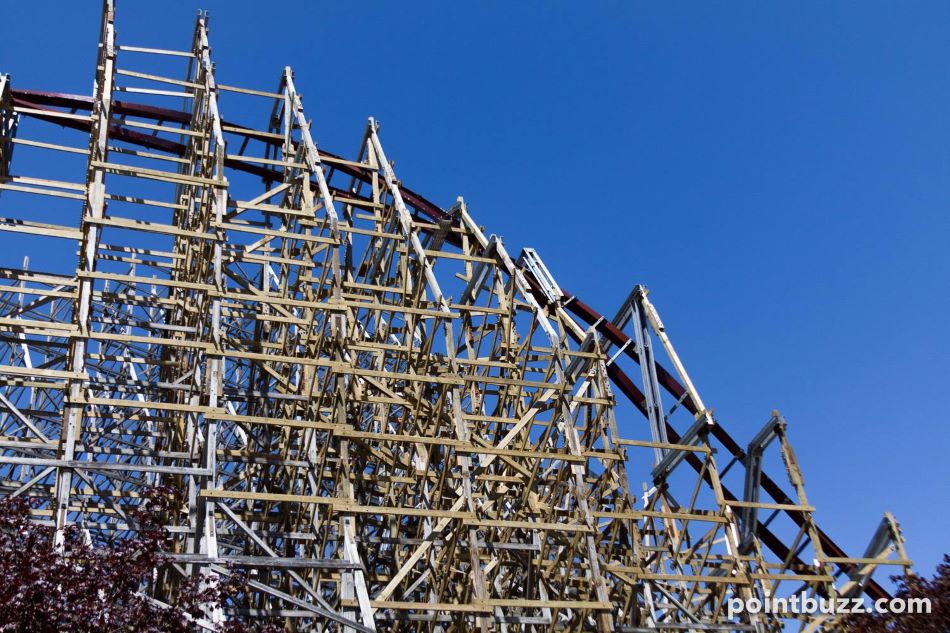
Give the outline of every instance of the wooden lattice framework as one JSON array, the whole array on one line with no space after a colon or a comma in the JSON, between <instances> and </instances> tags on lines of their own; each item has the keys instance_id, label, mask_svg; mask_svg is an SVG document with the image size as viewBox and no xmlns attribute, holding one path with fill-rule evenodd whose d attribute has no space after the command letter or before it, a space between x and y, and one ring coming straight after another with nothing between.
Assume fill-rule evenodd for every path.
<instances>
[{"instance_id":1,"label":"wooden lattice framework","mask_svg":"<svg viewBox=\"0 0 950 633\"><path fill-rule=\"evenodd\" d=\"M352 161L317 149L290 68L281 72L274 92L216 84L205 15L199 14L190 51L175 51L116 45L112 0L105 1L93 97L15 89L7 75L0 79L0 229L36 245L33 265L66 248L72 270L38 270L0 258L0 493L38 499L34 520L62 529L75 522L99 545L135 534L130 512L146 489L163 483L183 490L178 511L168 516L169 562L142 591L170 603L183 576L248 571L252 591L195 623L206 629L225 618L278 622L293 630L396 631L618 631L780 630L788 620L762 614L726 618L726 600L791 594L887 596L870 575L883 563L909 568L897 523L887 514L863 558L849 557L817 526L782 418L777 412L745 449L713 417L690 380L644 288L637 286L611 321L559 287L533 249L512 258L500 239L477 226L462 199L445 212L401 184L384 152L378 125L371 118ZM266 112L267 125L255 129L222 119L224 104L249 100ZM178 77L132 70L171 62L188 66ZM801 616L802 630L833 626L832 618ZM21 152L28 167L56 166L62 173L18 173ZM764 471L769 464L785 464L781 485Z\"/></svg>"}]
</instances>

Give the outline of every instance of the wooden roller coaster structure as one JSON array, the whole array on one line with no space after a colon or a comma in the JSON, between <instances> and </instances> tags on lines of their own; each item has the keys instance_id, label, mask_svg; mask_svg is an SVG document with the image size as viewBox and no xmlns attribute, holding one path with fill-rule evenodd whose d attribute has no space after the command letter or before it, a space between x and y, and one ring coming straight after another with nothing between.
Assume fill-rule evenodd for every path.
<instances>
[{"instance_id":1,"label":"wooden roller coaster structure","mask_svg":"<svg viewBox=\"0 0 950 633\"><path fill-rule=\"evenodd\" d=\"M352 160L318 148L289 67L280 72L275 92L216 83L205 14L198 15L190 50L167 50L116 44L113 0L105 0L92 96L22 90L0 75L0 228L33 254L33 268L8 249L0 265L0 495L33 498L33 519L59 530L76 523L95 544L106 546L136 533L132 512L149 488L168 484L182 491L177 511L167 515L168 560L142 591L159 603L170 604L183 577L246 572L250 590L195 621L206 630L229 618L315 631L764 631L834 629L833 616L726 612L729 600L793 595L889 597L871 575L884 564L910 569L897 523L887 514L862 557L850 557L817 525L782 416L774 411L762 431L743 447L719 424L694 387L645 288L637 286L611 321L559 286L534 250L515 256L476 223L462 198L445 211L400 183L384 151L378 124L371 118ZM260 129L226 120L221 113L237 101L241 112L261 111Z\"/></svg>"}]
</instances>

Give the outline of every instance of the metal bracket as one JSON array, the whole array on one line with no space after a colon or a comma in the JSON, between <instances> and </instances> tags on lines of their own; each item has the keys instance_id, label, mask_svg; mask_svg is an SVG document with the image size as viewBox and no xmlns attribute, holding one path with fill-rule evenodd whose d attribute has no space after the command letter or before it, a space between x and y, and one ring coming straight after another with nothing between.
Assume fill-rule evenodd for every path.
<instances>
[{"instance_id":1,"label":"metal bracket","mask_svg":"<svg viewBox=\"0 0 950 633\"><path fill-rule=\"evenodd\" d=\"M907 559L904 551L903 538L896 520L892 514L888 512L884 516L869 543L863 556L864 559L878 559L888 555L892 549L896 549L901 559ZM858 565L849 575L851 583L845 593L845 597L852 598L859 596L864 590L865 585L877 565ZM894 561L882 560L880 564L886 564Z\"/></svg>"},{"instance_id":2,"label":"metal bracket","mask_svg":"<svg viewBox=\"0 0 950 633\"><path fill-rule=\"evenodd\" d=\"M517 262L519 266L527 269L537 281L549 303L554 304L558 303L564 295L548 269L535 250L531 248L524 248L521 253Z\"/></svg>"},{"instance_id":3,"label":"metal bracket","mask_svg":"<svg viewBox=\"0 0 950 633\"><path fill-rule=\"evenodd\" d=\"M746 467L746 474L744 490L744 500L748 503L758 503L759 499L763 454L768 445L784 431L785 421L778 411L773 411L772 417L752 440L748 446L744 460ZM740 508L739 515L741 532L740 537L740 550L745 552L754 540L758 524L758 508L750 506Z\"/></svg>"},{"instance_id":4,"label":"metal bracket","mask_svg":"<svg viewBox=\"0 0 950 633\"><path fill-rule=\"evenodd\" d=\"M666 450L664 456L652 470L653 482L658 483L666 478L686 456L689 451L683 450ZM700 438L705 429L711 425L711 419L703 417L694 422L680 439L678 444L694 446Z\"/></svg>"}]
</instances>

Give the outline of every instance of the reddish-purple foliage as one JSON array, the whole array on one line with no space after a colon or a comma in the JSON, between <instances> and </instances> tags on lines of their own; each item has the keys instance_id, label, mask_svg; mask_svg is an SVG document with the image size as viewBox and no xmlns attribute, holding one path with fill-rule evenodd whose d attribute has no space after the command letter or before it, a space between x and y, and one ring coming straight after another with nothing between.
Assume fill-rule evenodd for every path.
<instances>
[{"instance_id":1,"label":"reddish-purple foliage","mask_svg":"<svg viewBox=\"0 0 950 633\"><path fill-rule=\"evenodd\" d=\"M147 501L133 515L138 527L138 536L122 540L112 547L95 548L87 544L80 529L73 525L65 531L65 541L61 554L53 549L53 529L29 521L30 503L18 498L0 500L0 632L28 631L37 633L133 631L147 633L183 633L196 630L191 617L206 617L208 609L221 605L229 597L243 591L244 576L234 573L223 582L207 582L198 577L184 579L178 588L175 604L170 608L159 606L138 592L163 561L160 549L168 538L159 518L168 510L169 490L156 489L147 493ZM220 628L224 633L244 633L251 630L239 622L230 620ZM267 627L261 633L274 633L279 628Z\"/></svg>"},{"instance_id":2,"label":"reddish-purple foliage","mask_svg":"<svg viewBox=\"0 0 950 633\"><path fill-rule=\"evenodd\" d=\"M894 596L905 600L925 598L931 601L931 613L873 614L864 614L850 617L845 623L844 630L849 633L950 633L950 555L944 555L943 563L938 566L935 576L930 579L915 575L893 577L899 588Z\"/></svg>"}]
</instances>

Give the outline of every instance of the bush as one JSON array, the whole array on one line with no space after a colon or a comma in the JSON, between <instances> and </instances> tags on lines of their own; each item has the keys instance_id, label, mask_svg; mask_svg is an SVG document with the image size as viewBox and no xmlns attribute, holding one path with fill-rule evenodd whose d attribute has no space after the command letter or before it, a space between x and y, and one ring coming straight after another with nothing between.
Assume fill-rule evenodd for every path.
<instances>
[{"instance_id":1,"label":"bush","mask_svg":"<svg viewBox=\"0 0 950 633\"><path fill-rule=\"evenodd\" d=\"M178 589L176 603L167 609L141 593L155 570L166 561L160 552L169 537L161 522L174 492L167 489L153 489L148 492L145 501L132 515L138 528L136 537L121 540L111 547L97 548L87 543L80 528L74 525L65 530L63 548L59 553L53 548L54 529L29 521L30 502L17 498L0 499L0 632L27 631L39 633L133 631L147 633L183 633L195 630L194 617L205 617L207 612L244 590L244 576L234 573L223 582L197 577L184 578ZM220 627L223 633L245 633L251 630L233 620ZM281 630L267 626L266 633Z\"/></svg>"},{"instance_id":2,"label":"bush","mask_svg":"<svg viewBox=\"0 0 950 633\"><path fill-rule=\"evenodd\" d=\"M849 633L950 633L950 555L944 555L943 563L938 566L935 576L930 580L916 575L892 577L899 587L894 597L904 599L925 598L931 601L931 614L864 614L852 616L844 622L844 630Z\"/></svg>"}]
</instances>

